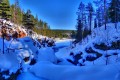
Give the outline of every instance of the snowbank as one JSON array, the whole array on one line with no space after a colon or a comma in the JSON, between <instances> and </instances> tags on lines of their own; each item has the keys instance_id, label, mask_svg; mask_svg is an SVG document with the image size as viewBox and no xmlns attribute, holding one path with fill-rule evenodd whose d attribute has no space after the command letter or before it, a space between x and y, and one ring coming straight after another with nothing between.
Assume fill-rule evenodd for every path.
<instances>
[{"instance_id":1,"label":"snowbank","mask_svg":"<svg viewBox=\"0 0 120 80\"><path fill-rule=\"evenodd\" d=\"M88 79L93 80L115 80L116 76L116 74L117 76L119 71L120 67L119 69L120 64L116 64L105 66L106 65L102 66L96 66L98 65L92 66L86 66L82 67L78 66L79 67L73 66L68 66L62 65L62 66L51 64L53 63L47 62L40 62L38 63L31 68L30 71L38 77L43 78L45 80L90 80Z\"/></svg>"}]
</instances>

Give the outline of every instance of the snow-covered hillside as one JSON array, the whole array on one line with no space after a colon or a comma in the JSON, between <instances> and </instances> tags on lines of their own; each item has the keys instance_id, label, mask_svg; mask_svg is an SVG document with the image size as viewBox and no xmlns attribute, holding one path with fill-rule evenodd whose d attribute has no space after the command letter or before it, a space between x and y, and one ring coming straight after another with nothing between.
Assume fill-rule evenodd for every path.
<instances>
[{"instance_id":1,"label":"snow-covered hillside","mask_svg":"<svg viewBox=\"0 0 120 80\"><path fill-rule=\"evenodd\" d=\"M76 65L80 65L78 64L81 63L81 60L85 60L90 62L94 60L95 58L95 62L98 58L99 60L99 56L101 59L101 56L108 57L114 55L112 56L117 56L115 61L117 60L120 52L120 35L119 37L120 33L120 23L118 23L118 27L117 30L115 29L114 24L110 23L111 24L107 24L107 29L105 30L104 26L103 26L99 28L97 28L93 30L91 35L87 36L84 40L81 41L83 42L76 44L76 46L75 47L69 50L66 48L61 49L60 51L56 53L56 56L59 58L69 59L69 60L74 62L74 59L77 59ZM75 58L75 56L80 56L77 58ZM62 55L61 52L64 52ZM86 65L89 65L86 63L85 61ZM105 59L104 63L106 61ZM97 65L97 62L96 63Z\"/></svg>"},{"instance_id":2,"label":"snow-covered hillside","mask_svg":"<svg viewBox=\"0 0 120 80\"><path fill-rule=\"evenodd\" d=\"M60 40L56 40L55 45L49 46L52 45L47 43L54 41L52 39L48 38L46 38L37 34L33 34L32 38L27 36L22 38L18 38L16 39L12 38L9 40L4 40L4 55L3 52L3 40L4 39L0 38L0 66L0 80L4 80L8 79L9 80L13 80L13 78L16 80L120 80L120 67L119 69L120 63L120 36L120 22L118 25L117 31L114 27L114 24L110 23L112 24L107 24L107 30L104 30L104 26L97 28L93 30L91 35L88 36L79 43L76 44L76 45L71 42L74 41L70 39ZM43 41L46 40L46 42Z\"/></svg>"}]
</instances>

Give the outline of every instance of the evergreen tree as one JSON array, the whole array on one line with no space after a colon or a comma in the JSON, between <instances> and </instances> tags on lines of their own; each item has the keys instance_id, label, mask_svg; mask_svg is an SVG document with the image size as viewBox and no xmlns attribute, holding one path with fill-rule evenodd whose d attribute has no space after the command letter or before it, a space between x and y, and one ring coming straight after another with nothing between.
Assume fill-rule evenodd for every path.
<instances>
[{"instance_id":1,"label":"evergreen tree","mask_svg":"<svg viewBox=\"0 0 120 80\"><path fill-rule=\"evenodd\" d=\"M74 39L76 34L75 31L72 31L70 36L71 36L72 39Z\"/></svg>"},{"instance_id":2,"label":"evergreen tree","mask_svg":"<svg viewBox=\"0 0 120 80\"><path fill-rule=\"evenodd\" d=\"M38 22L38 27L42 29L43 27L43 22L44 21L40 20Z\"/></svg>"},{"instance_id":3,"label":"evergreen tree","mask_svg":"<svg viewBox=\"0 0 120 80\"><path fill-rule=\"evenodd\" d=\"M101 14L102 12L102 8L100 7L101 5L101 0L94 0L93 2L95 5L97 9L96 10L96 19L98 23L97 22L98 27L101 27L102 23L102 18Z\"/></svg>"},{"instance_id":4,"label":"evergreen tree","mask_svg":"<svg viewBox=\"0 0 120 80\"><path fill-rule=\"evenodd\" d=\"M103 22L103 20L102 22L103 18L101 12L101 8L98 8L96 12L96 17L98 24L97 22L98 27L101 27Z\"/></svg>"},{"instance_id":5,"label":"evergreen tree","mask_svg":"<svg viewBox=\"0 0 120 80\"><path fill-rule=\"evenodd\" d=\"M10 11L9 2L8 0L5 0L1 1L0 5L0 9L1 13L0 14L1 14L1 18L8 20L10 16L9 11ZM2 29L1 33L2 31L3 44L3 51L2 49L4 55L4 41L6 34ZM4 2L5 1L7 2Z\"/></svg>"},{"instance_id":6,"label":"evergreen tree","mask_svg":"<svg viewBox=\"0 0 120 80\"><path fill-rule=\"evenodd\" d=\"M94 11L93 7L91 3L88 3L87 7L86 8L88 12L88 19L90 30L90 34L91 32L92 20L93 13Z\"/></svg>"},{"instance_id":7,"label":"evergreen tree","mask_svg":"<svg viewBox=\"0 0 120 80\"><path fill-rule=\"evenodd\" d=\"M108 1L104 0L104 18L105 30L106 30L107 17L107 7L106 6L107 2Z\"/></svg>"},{"instance_id":8,"label":"evergreen tree","mask_svg":"<svg viewBox=\"0 0 120 80\"><path fill-rule=\"evenodd\" d=\"M78 42L82 40L82 30L83 24L82 26L82 21L78 19L77 29L76 40Z\"/></svg>"},{"instance_id":9,"label":"evergreen tree","mask_svg":"<svg viewBox=\"0 0 120 80\"><path fill-rule=\"evenodd\" d=\"M83 32L83 28L84 20L83 20L85 16L84 13L85 15L85 5L81 2L79 6L77 14L78 16L77 23L77 27L76 25L77 31L76 38L77 42L81 41L83 36L82 37Z\"/></svg>"},{"instance_id":10,"label":"evergreen tree","mask_svg":"<svg viewBox=\"0 0 120 80\"><path fill-rule=\"evenodd\" d=\"M96 18L98 23L98 27L102 26L104 23L105 26L105 30L106 28L106 24L108 21L108 14L107 16L108 8L108 4L107 0L94 0L94 2L97 8L96 13Z\"/></svg>"},{"instance_id":11,"label":"evergreen tree","mask_svg":"<svg viewBox=\"0 0 120 80\"><path fill-rule=\"evenodd\" d=\"M17 24L23 24L21 23L22 21L22 17L23 15L21 9L19 5L19 1L17 0L15 0L15 3L13 7L13 12L14 10L13 17L13 22Z\"/></svg>"},{"instance_id":12,"label":"evergreen tree","mask_svg":"<svg viewBox=\"0 0 120 80\"><path fill-rule=\"evenodd\" d=\"M10 10L9 1L7 0L2 0L0 6L0 14L1 18L6 19L10 19L11 14L10 16Z\"/></svg>"},{"instance_id":13,"label":"evergreen tree","mask_svg":"<svg viewBox=\"0 0 120 80\"><path fill-rule=\"evenodd\" d=\"M94 19L94 28L97 28L97 21L98 20Z\"/></svg>"},{"instance_id":14,"label":"evergreen tree","mask_svg":"<svg viewBox=\"0 0 120 80\"><path fill-rule=\"evenodd\" d=\"M38 22L39 20L38 19L38 15L36 15L35 20L35 26L39 27L38 26Z\"/></svg>"},{"instance_id":15,"label":"evergreen tree","mask_svg":"<svg viewBox=\"0 0 120 80\"><path fill-rule=\"evenodd\" d=\"M30 10L26 10L28 11L24 14L23 19L23 24L27 29L31 29L35 26L34 25L32 18L31 11Z\"/></svg>"},{"instance_id":16,"label":"evergreen tree","mask_svg":"<svg viewBox=\"0 0 120 80\"><path fill-rule=\"evenodd\" d=\"M112 23L113 22L114 23L120 21L120 15L119 17L120 13L120 0L111 0L109 10L108 8L109 12L109 17Z\"/></svg>"},{"instance_id":17,"label":"evergreen tree","mask_svg":"<svg viewBox=\"0 0 120 80\"><path fill-rule=\"evenodd\" d=\"M81 20L81 24L82 22L84 26L85 24L85 17L86 19L85 12L85 5L81 2L79 6L77 14L79 19Z\"/></svg>"},{"instance_id":18,"label":"evergreen tree","mask_svg":"<svg viewBox=\"0 0 120 80\"><path fill-rule=\"evenodd\" d=\"M43 26L43 29L48 29L48 23L45 22Z\"/></svg>"},{"instance_id":19,"label":"evergreen tree","mask_svg":"<svg viewBox=\"0 0 120 80\"><path fill-rule=\"evenodd\" d=\"M77 23L77 27L76 40L79 41L80 41L88 35L91 34L91 28L92 18L93 12L93 8L91 4L90 3L88 7L87 5L87 11L89 11L89 13L86 12L86 10L85 5L81 2L78 9L77 16L78 14L78 18L77 21L78 19ZM87 21L86 14L88 14L89 18L88 19L90 27L90 29L88 29Z\"/></svg>"}]
</instances>

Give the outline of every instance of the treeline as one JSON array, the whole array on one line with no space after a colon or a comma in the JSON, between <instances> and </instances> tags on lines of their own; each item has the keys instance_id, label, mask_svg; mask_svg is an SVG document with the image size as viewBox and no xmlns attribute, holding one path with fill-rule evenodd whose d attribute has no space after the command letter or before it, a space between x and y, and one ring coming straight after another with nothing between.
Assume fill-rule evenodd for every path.
<instances>
[{"instance_id":1,"label":"treeline","mask_svg":"<svg viewBox=\"0 0 120 80\"><path fill-rule=\"evenodd\" d=\"M120 22L120 0L108 0L110 1L106 0L93 0L93 4L89 2L88 4L85 4L81 2L78 8L77 15L78 16L77 21L77 26L76 24L77 30L76 39L78 43L80 41L88 35L90 35L92 33L92 29L99 27L102 27L100 26L105 25L105 29L106 31L107 25L105 24L110 23L114 23L115 25L116 30L117 28L117 22ZM96 7L93 7L93 5L94 3Z\"/></svg>"},{"instance_id":2,"label":"treeline","mask_svg":"<svg viewBox=\"0 0 120 80\"><path fill-rule=\"evenodd\" d=\"M59 38L74 38L71 36L75 36L76 32L75 30L60 30L46 29L39 29L35 27L34 28L33 30L37 32L39 34L50 37Z\"/></svg>"},{"instance_id":3,"label":"treeline","mask_svg":"<svg viewBox=\"0 0 120 80\"><path fill-rule=\"evenodd\" d=\"M38 33L39 34L46 36L53 37L57 37L61 38L65 37L66 38L70 37L69 33L70 35L73 31L74 34L74 31L70 30L51 30L50 27L47 22L44 21L40 19L38 19L38 15L35 16L32 14L30 9L29 8L26 12L20 7L19 2L18 0L15 0L15 3L11 5L10 6L9 0L1 0L0 5L0 18L2 18L8 20L9 20L14 23L20 26L22 26L26 27L26 28L29 32L29 29L34 31ZM28 34L32 34L31 32L29 33L28 31Z\"/></svg>"},{"instance_id":4,"label":"treeline","mask_svg":"<svg viewBox=\"0 0 120 80\"><path fill-rule=\"evenodd\" d=\"M10 4L9 0L1 0L0 3L0 18L6 19L11 21L12 22L18 25L22 25L26 27L25 23L26 25L27 23L28 25L27 20L31 21L33 25L32 26L32 27L36 27L42 29L50 29L50 27L47 22L43 21L44 20L39 20L37 15L37 13L35 17L33 14L32 15L30 9L25 12L21 7L20 8L19 1L17 0L15 0L15 3L11 5ZM5 13L7 15L2 15ZM28 18L30 19L25 19ZM27 17L28 16L30 17Z\"/></svg>"}]
</instances>

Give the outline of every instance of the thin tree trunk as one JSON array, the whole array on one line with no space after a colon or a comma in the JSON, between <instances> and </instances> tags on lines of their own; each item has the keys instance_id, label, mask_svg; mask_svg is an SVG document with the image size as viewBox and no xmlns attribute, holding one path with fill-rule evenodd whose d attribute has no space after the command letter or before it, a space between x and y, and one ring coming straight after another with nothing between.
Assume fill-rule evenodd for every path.
<instances>
[{"instance_id":1,"label":"thin tree trunk","mask_svg":"<svg viewBox=\"0 0 120 80\"><path fill-rule=\"evenodd\" d=\"M4 53L4 34L2 32L3 36L3 55Z\"/></svg>"},{"instance_id":2,"label":"thin tree trunk","mask_svg":"<svg viewBox=\"0 0 120 80\"><path fill-rule=\"evenodd\" d=\"M105 26L105 31L106 29L106 0L104 0L104 16L105 24L104 22Z\"/></svg>"}]
</instances>

